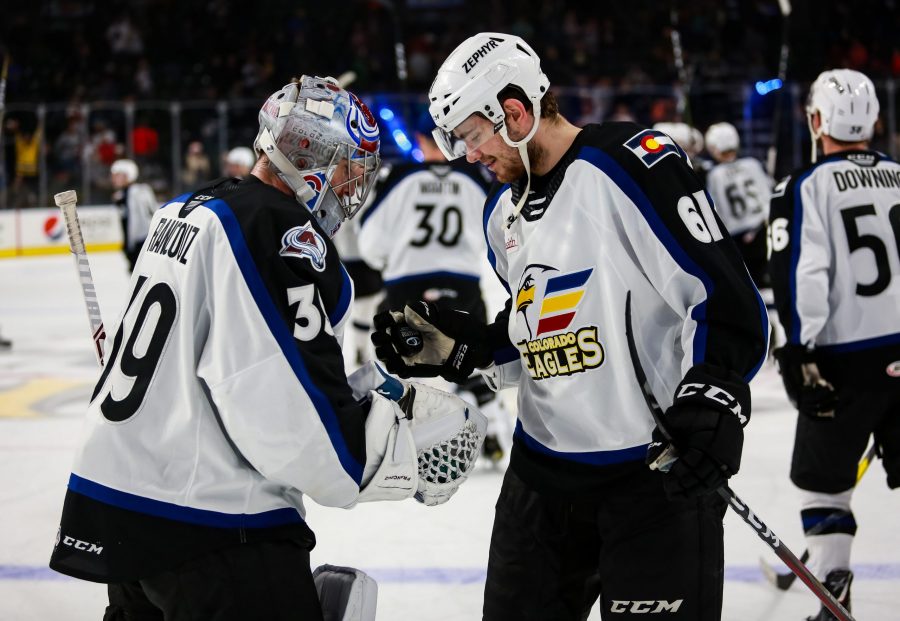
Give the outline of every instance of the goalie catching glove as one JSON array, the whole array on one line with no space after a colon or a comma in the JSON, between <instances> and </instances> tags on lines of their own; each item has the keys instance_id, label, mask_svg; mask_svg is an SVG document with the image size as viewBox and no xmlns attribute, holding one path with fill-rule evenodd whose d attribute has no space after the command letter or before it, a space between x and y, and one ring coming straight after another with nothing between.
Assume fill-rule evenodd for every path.
<instances>
[{"instance_id":1,"label":"goalie catching glove","mask_svg":"<svg viewBox=\"0 0 900 621\"><path fill-rule=\"evenodd\" d=\"M366 423L366 462L358 502L382 500L399 500L412 496L427 506L441 504L451 497L473 469L486 433L487 421L482 413L455 395L417 383L408 383L405 394L398 403L374 391L369 392L371 405Z\"/></svg>"},{"instance_id":2,"label":"goalie catching glove","mask_svg":"<svg viewBox=\"0 0 900 621\"><path fill-rule=\"evenodd\" d=\"M645 462L652 468L667 472L662 484L669 498L691 498L712 492L727 482L739 470L743 443L743 427L747 424L750 414L750 392L747 383L734 373L703 364L691 368L676 390L674 400L653 432Z\"/></svg>"},{"instance_id":3,"label":"goalie catching glove","mask_svg":"<svg viewBox=\"0 0 900 621\"><path fill-rule=\"evenodd\" d=\"M440 376L449 381L457 383L464 382L476 368L488 366L492 361L492 352L488 325L468 313L439 307L432 303L420 301L405 306L403 312L389 311L380 313L373 318L375 330L371 337L377 358L384 363L388 371L404 378Z\"/></svg>"}]
</instances>

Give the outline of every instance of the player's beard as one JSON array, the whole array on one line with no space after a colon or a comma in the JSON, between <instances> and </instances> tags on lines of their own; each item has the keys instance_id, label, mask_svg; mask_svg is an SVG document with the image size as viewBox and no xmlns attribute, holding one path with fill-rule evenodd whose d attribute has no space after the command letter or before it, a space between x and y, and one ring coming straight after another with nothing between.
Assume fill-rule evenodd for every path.
<instances>
[{"instance_id":1,"label":"player's beard","mask_svg":"<svg viewBox=\"0 0 900 621\"><path fill-rule=\"evenodd\" d=\"M502 151L496 155L492 156L486 163L483 158L482 163L489 167L501 183L510 183L525 176L525 167L517 148L508 146L504 142ZM546 155L545 150L530 141L526 146L532 170L539 167Z\"/></svg>"}]
</instances>

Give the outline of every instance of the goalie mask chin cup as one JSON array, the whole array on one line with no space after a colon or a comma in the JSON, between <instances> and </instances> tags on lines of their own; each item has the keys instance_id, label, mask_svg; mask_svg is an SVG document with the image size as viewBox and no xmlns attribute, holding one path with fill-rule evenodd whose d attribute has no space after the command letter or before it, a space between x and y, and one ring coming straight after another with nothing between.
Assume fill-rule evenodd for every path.
<instances>
[{"instance_id":1,"label":"goalie mask chin cup","mask_svg":"<svg viewBox=\"0 0 900 621\"><path fill-rule=\"evenodd\" d=\"M304 75L299 82L286 85L267 99L259 113L259 132L254 142L254 150L267 156L280 178L294 193L298 201L305 205L328 235L333 237L343 220L353 217L362 206L375 182L380 161L379 151L380 141L378 126L368 107L353 94L339 87L333 79Z\"/></svg>"},{"instance_id":2,"label":"goalie mask chin cup","mask_svg":"<svg viewBox=\"0 0 900 621\"><path fill-rule=\"evenodd\" d=\"M807 118L813 145L813 161L815 161L815 142L823 135L827 135L834 139L845 142L860 142L870 140L879 114L879 104L873 83L867 76L857 71L846 69L836 69L822 72L811 86L806 106ZM817 132L813 127L813 117L818 112L821 124Z\"/></svg>"},{"instance_id":3,"label":"goalie mask chin cup","mask_svg":"<svg viewBox=\"0 0 900 621\"><path fill-rule=\"evenodd\" d=\"M549 79L541 70L539 57L529 45L519 37L507 34L486 32L471 37L458 46L441 66L429 91L429 112L437 128L431 133L444 155L451 160L461 157L476 149L498 132L508 145L514 147L526 144L534 135L538 128L540 116L540 100L549 88ZM529 133L522 140L514 141L508 136L502 105L497 95L509 85L520 89L531 103L535 121ZM490 125L477 136L462 136L454 131L474 115L479 115L493 124L493 132L489 131Z\"/></svg>"}]
</instances>

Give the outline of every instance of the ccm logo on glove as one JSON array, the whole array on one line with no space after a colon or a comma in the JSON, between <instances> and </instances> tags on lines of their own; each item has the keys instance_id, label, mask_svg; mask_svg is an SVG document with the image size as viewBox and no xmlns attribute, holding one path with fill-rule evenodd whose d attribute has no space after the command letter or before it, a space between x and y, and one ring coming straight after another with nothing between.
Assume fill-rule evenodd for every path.
<instances>
[{"instance_id":1,"label":"ccm logo on glove","mask_svg":"<svg viewBox=\"0 0 900 621\"><path fill-rule=\"evenodd\" d=\"M741 405L733 395L721 388L713 385L701 383L684 383L679 386L675 396L676 400L687 397L700 395L717 403L723 405L736 416L742 425L746 424L748 420L746 416L742 414Z\"/></svg>"}]
</instances>

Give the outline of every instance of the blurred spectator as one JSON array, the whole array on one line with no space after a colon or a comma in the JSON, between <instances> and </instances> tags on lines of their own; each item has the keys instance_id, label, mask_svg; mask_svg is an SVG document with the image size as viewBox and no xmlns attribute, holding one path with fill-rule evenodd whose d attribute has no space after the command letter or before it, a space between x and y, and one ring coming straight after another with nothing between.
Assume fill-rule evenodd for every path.
<instances>
[{"instance_id":1,"label":"blurred spectator","mask_svg":"<svg viewBox=\"0 0 900 621\"><path fill-rule=\"evenodd\" d=\"M132 20L131 16L127 14L123 14L110 24L106 31L106 36L110 49L114 55L137 55L143 53L144 49L143 38Z\"/></svg>"},{"instance_id":2,"label":"blurred spectator","mask_svg":"<svg viewBox=\"0 0 900 621\"><path fill-rule=\"evenodd\" d=\"M230 177L246 177L250 172L257 159L255 154L252 149L245 147L237 147L230 150L225 159L224 175Z\"/></svg>"},{"instance_id":3,"label":"blurred spectator","mask_svg":"<svg viewBox=\"0 0 900 621\"><path fill-rule=\"evenodd\" d=\"M41 127L35 127L24 123L18 126L14 135L15 151L15 175L11 186L12 202L13 207L32 207L37 205L39 161L42 133Z\"/></svg>"},{"instance_id":4,"label":"blurred spectator","mask_svg":"<svg viewBox=\"0 0 900 621\"><path fill-rule=\"evenodd\" d=\"M65 188L77 182L80 171L81 155L84 148L84 137L82 131L81 117L71 114L67 119L66 128L57 137L53 143L52 158L54 166L53 173L54 187Z\"/></svg>"},{"instance_id":5,"label":"blurred spectator","mask_svg":"<svg viewBox=\"0 0 900 621\"><path fill-rule=\"evenodd\" d=\"M183 183L188 186L194 186L211 178L211 164L209 158L205 152L202 142L196 140L189 143L185 157L182 179Z\"/></svg>"}]
</instances>

